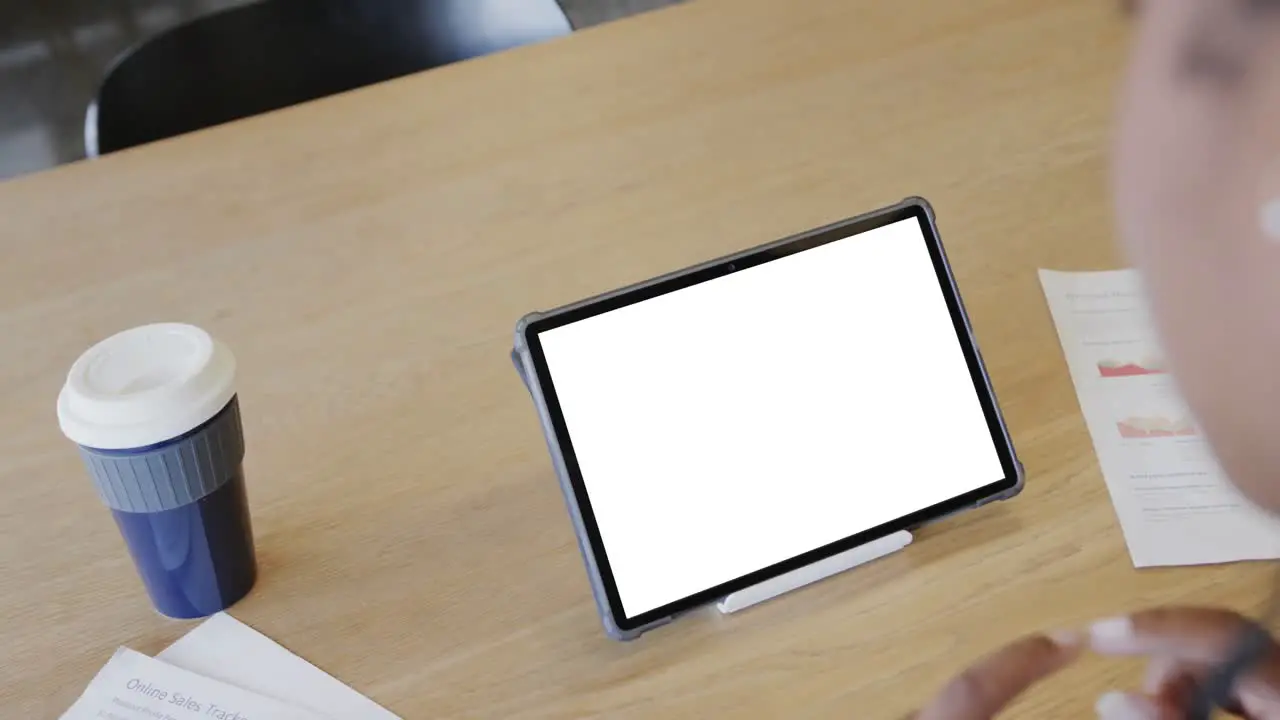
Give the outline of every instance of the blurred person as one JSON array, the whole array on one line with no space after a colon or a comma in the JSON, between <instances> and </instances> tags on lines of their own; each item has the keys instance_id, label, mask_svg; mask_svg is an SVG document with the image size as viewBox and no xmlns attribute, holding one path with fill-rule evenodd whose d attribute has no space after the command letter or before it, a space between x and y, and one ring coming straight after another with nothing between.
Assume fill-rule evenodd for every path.
<instances>
[{"instance_id":1,"label":"blurred person","mask_svg":"<svg viewBox=\"0 0 1280 720\"><path fill-rule=\"evenodd\" d=\"M1137 18L1136 34L1121 90L1112 175L1118 238L1143 277L1154 319L1176 380L1231 481L1258 506L1280 514L1280 442L1271 434L1280 428L1280 277L1280 0L1150 0L1123 3ZM967 668L912 717L918 720L983 720L993 717L1028 687L1071 663L1085 651L1150 658L1143 687L1106 693L1096 704L1101 718L1171 720L1185 717L1192 692L1237 646L1250 622L1228 610L1177 607L1151 609L1099 621L1078 632L1052 632L1020 639ZM1270 640L1259 662L1230 689L1230 711L1252 720L1280 720L1280 651Z\"/></svg>"}]
</instances>

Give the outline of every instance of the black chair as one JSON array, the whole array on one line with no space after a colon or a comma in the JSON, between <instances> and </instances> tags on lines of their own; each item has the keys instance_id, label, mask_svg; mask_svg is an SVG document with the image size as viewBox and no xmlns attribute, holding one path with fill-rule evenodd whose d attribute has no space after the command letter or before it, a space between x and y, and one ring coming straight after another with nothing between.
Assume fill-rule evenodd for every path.
<instances>
[{"instance_id":1,"label":"black chair","mask_svg":"<svg viewBox=\"0 0 1280 720\"><path fill-rule=\"evenodd\" d=\"M571 33L569 21L555 0L264 0L191 21L146 42L119 58L109 71L85 117L85 153L91 157L235 120L446 64Z\"/></svg>"}]
</instances>

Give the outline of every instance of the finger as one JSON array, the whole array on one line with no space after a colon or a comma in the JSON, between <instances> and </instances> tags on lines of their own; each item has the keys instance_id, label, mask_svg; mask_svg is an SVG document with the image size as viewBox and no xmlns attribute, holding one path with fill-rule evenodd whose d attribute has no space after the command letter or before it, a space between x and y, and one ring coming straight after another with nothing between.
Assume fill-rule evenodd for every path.
<instances>
[{"instance_id":1,"label":"finger","mask_svg":"<svg viewBox=\"0 0 1280 720\"><path fill-rule=\"evenodd\" d=\"M1190 667L1182 661L1158 655L1149 662L1145 672L1142 687L1143 693L1147 695L1157 695L1171 680L1191 673Z\"/></svg>"},{"instance_id":2,"label":"finger","mask_svg":"<svg viewBox=\"0 0 1280 720\"><path fill-rule=\"evenodd\" d=\"M1090 630L1090 643L1097 652L1114 655L1150 655L1154 660L1144 687L1150 694L1167 695L1175 689L1174 680L1181 697L1180 705L1184 705L1195 690L1195 683L1203 679L1214 665L1221 662L1236 650L1245 632L1253 628L1250 623L1237 614L1225 610L1194 608L1164 608L1140 612L1126 618L1114 618L1095 623ZM1280 653L1274 645L1235 689L1239 697L1254 702L1276 696L1275 688L1280 688Z\"/></svg>"},{"instance_id":3,"label":"finger","mask_svg":"<svg viewBox=\"0 0 1280 720\"><path fill-rule=\"evenodd\" d=\"M1094 623L1089 632L1091 646L1097 652L1109 655L1143 655L1160 656L1188 663L1209 664L1219 662L1230 654L1248 627L1245 620L1233 612L1215 609L1172 607L1147 610L1130 615L1102 620Z\"/></svg>"},{"instance_id":4,"label":"finger","mask_svg":"<svg viewBox=\"0 0 1280 720\"><path fill-rule=\"evenodd\" d=\"M1179 707L1160 700L1137 694L1112 691L1105 694L1098 699L1095 709L1100 720L1182 720L1183 714Z\"/></svg>"},{"instance_id":5,"label":"finger","mask_svg":"<svg viewBox=\"0 0 1280 720\"><path fill-rule=\"evenodd\" d=\"M1150 662L1144 676L1143 693L1159 702L1178 708L1189 708L1210 670L1209 666L1187 663L1158 656ZM1252 707L1266 706L1269 687L1246 679L1221 709L1231 715L1251 717L1260 713L1246 713L1246 699Z\"/></svg>"},{"instance_id":6,"label":"finger","mask_svg":"<svg viewBox=\"0 0 1280 720\"><path fill-rule=\"evenodd\" d=\"M1079 656L1082 644L1081 638L1071 634L1053 635L1034 635L1023 638L984 658L952 680L932 702L918 714L918 720L986 720L997 714L1006 705L1036 682L1061 669Z\"/></svg>"},{"instance_id":7,"label":"finger","mask_svg":"<svg viewBox=\"0 0 1280 720\"><path fill-rule=\"evenodd\" d=\"M1175 708L1186 708L1191 707L1203 679L1207 671L1203 666L1192 666L1179 662L1161 658L1153 661L1148 667L1143 688L1144 694L1163 705ZM1225 710L1232 711L1235 706L1233 701Z\"/></svg>"}]
</instances>

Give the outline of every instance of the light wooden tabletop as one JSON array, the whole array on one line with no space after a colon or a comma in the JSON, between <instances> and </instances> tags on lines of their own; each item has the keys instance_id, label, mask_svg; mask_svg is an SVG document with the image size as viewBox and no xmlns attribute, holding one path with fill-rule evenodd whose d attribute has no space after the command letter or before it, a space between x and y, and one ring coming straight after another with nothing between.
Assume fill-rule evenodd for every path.
<instances>
[{"instance_id":1,"label":"light wooden tabletop","mask_svg":"<svg viewBox=\"0 0 1280 720\"><path fill-rule=\"evenodd\" d=\"M251 502L262 571L258 587L233 613L404 717L899 717L969 660L1013 636L1158 602L1213 602L1247 609L1262 598L1260 566L1135 571L1129 562L1035 277L1037 266L1077 269L1115 267L1105 180L1110 105L1128 31L1112 3L990 0L700 0L538 46L457 65L271 115L0 185L0 717L57 717L119 644L153 654L191 627L153 614L115 528L54 421L54 398L70 361L93 341L130 325L169 318L195 322L225 339L240 358ZM1030 473L1023 496L931 527L906 553L730 618L698 613L626 645L603 636L533 411L506 355L518 316L866 210L913 194L931 199L1017 447ZM1086 716L1102 689L1136 680L1135 667L1090 660L1028 695L1014 717Z\"/></svg>"}]
</instances>

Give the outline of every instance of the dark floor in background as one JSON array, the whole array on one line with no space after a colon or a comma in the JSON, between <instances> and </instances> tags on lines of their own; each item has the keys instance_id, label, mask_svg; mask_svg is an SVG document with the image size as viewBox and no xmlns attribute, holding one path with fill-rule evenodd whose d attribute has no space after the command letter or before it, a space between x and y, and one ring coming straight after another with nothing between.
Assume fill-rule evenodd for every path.
<instances>
[{"instance_id":1,"label":"dark floor in background","mask_svg":"<svg viewBox=\"0 0 1280 720\"><path fill-rule=\"evenodd\" d=\"M137 42L187 20L252 0L0 0L0 180L83 158L83 115L98 83L112 59ZM677 0L559 0L574 27L578 29L681 1Z\"/></svg>"}]
</instances>

